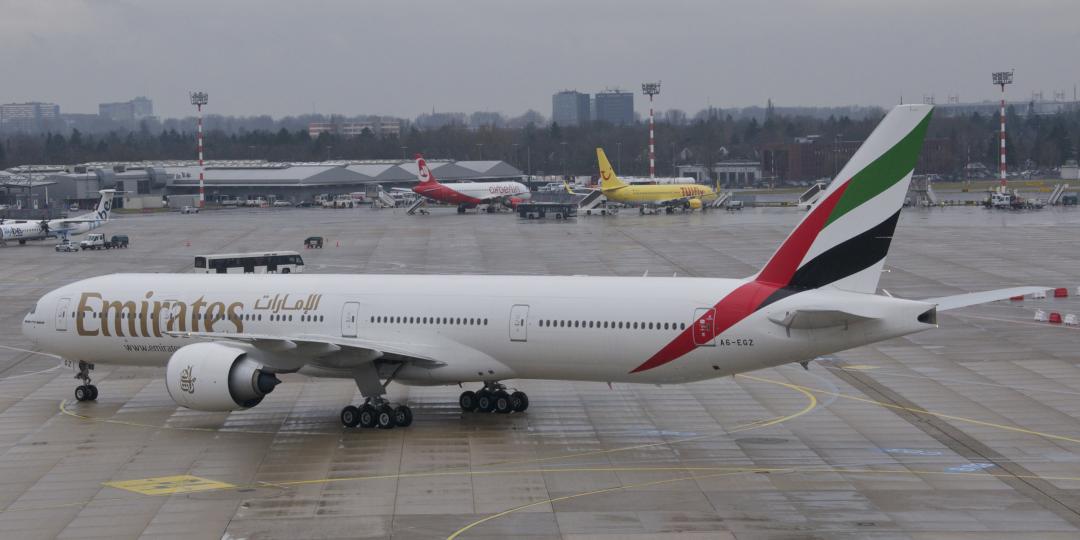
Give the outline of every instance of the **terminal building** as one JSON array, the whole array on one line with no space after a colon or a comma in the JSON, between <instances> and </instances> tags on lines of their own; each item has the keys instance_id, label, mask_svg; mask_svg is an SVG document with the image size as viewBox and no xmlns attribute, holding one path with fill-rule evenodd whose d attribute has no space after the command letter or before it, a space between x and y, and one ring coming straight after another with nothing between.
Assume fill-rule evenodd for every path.
<instances>
[{"instance_id":1,"label":"terminal building","mask_svg":"<svg viewBox=\"0 0 1080 540\"><path fill-rule=\"evenodd\" d=\"M199 165L193 161L90 163L65 167L49 166L23 166L0 172L0 203L23 208L66 208L76 205L82 208L92 207L98 198L97 190L115 189L124 193L116 202L116 208L135 208L161 206L161 201L173 198L189 204L199 193ZM411 187L417 183L416 166L412 160L367 160L300 163L254 161L207 161L205 171L206 200L271 198L297 203L313 200L316 195L333 195L403 187ZM439 180L446 182L478 182L523 179L522 171L502 161L468 161L428 160L428 165Z\"/></svg>"}]
</instances>

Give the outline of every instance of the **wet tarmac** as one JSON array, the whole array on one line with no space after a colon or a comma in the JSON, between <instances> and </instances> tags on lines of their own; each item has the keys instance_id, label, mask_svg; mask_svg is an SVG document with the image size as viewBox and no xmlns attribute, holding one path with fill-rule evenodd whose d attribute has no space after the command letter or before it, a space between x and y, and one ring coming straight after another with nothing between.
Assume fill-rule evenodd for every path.
<instances>
[{"instance_id":1,"label":"wet tarmac","mask_svg":"<svg viewBox=\"0 0 1080 540\"><path fill-rule=\"evenodd\" d=\"M75 402L72 373L59 359L36 353L18 330L25 311L46 291L84 277L123 271L186 272L196 254L296 248L312 273L436 273L745 276L757 271L802 214L791 208L686 215L583 217L567 221L523 221L512 215L459 215L441 208L426 216L406 216L401 210L241 209L190 215L122 215L104 231L131 235L132 246L122 251L54 253L51 243L1 247L0 331L0 538L375 538L754 539L843 538L1072 539L1080 536L1080 346L1079 328L1035 322L1034 310L1080 313L1079 210L1010 212L963 208L904 211L881 286L895 296L921 298L1027 284L1069 288L1070 297L995 303L941 314L939 329L819 359L806 371L796 365L681 386L510 381L531 396L527 414L462 415L456 402L460 389L390 386L390 396L412 406L416 419L410 428L381 431L341 428L337 412L360 397L352 381L315 380L292 374L257 408L229 413L206 413L177 408L164 390L163 369L98 366L93 375L101 393L97 402ZM325 235L326 249L301 250L303 238Z\"/></svg>"}]
</instances>

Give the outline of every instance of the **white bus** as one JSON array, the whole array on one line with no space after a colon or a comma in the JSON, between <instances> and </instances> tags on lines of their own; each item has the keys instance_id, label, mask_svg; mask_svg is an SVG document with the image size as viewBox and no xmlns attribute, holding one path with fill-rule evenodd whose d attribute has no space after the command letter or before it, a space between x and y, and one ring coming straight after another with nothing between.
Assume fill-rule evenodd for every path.
<instances>
[{"instance_id":1,"label":"white bus","mask_svg":"<svg viewBox=\"0 0 1080 540\"><path fill-rule=\"evenodd\" d=\"M195 257L194 266L196 273L218 274L231 273L303 273L304 263L300 254L294 251L279 251L277 252L262 252L204 255Z\"/></svg>"}]
</instances>

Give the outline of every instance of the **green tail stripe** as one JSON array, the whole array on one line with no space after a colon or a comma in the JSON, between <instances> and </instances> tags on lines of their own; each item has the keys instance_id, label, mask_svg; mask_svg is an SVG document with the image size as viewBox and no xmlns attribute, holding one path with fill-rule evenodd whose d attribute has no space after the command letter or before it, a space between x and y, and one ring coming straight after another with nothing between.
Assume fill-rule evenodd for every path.
<instances>
[{"instance_id":1,"label":"green tail stripe","mask_svg":"<svg viewBox=\"0 0 1080 540\"><path fill-rule=\"evenodd\" d=\"M854 175L847 188L830 215L825 225L827 226L849 212L893 186L915 168L932 114L928 114L908 135L874 161Z\"/></svg>"}]
</instances>

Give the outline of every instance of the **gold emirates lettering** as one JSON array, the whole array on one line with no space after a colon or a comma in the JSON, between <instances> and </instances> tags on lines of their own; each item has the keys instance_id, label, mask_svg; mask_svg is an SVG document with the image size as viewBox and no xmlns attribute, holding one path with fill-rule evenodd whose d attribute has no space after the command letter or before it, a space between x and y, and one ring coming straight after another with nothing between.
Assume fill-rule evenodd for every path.
<instances>
[{"instance_id":1,"label":"gold emirates lettering","mask_svg":"<svg viewBox=\"0 0 1080 540\"><path fill-rule=\"evenodd\" d=\"M81 294L75 320L77 334L81 336L138 337L163 337L163 331L215 332L214 323L231 323L238 334L245 330L240 312L245 308L243 302L232 302L227 305L223 302L208 302L201 296L189 305L184 301L173 299L153 300L154 291L148 291L141 301L125 300L106 300L100 293L86 292ZM95 318L91 315L95 313L99 315ZM162 329L163 318L166 323Z\"/></svg>"}]
</instances>

